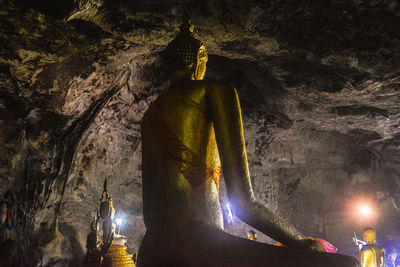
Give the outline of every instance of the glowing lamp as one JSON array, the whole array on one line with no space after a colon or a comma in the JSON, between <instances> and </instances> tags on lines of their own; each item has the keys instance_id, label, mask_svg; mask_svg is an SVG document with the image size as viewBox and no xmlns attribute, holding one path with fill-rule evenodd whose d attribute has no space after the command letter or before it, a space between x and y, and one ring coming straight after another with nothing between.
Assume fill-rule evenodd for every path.
<instances>
[{"instance_id":1,"label":"glowing lamp","mask_svg":"<svg viewBox=\"0 0 400 267\"><path fill-rule=\"evenodd\" d=\"M365 217L370 217L368 216L372 215L372 210L369 205L365 204L361 204L358 209L359 214Z\"/></svg>"},{"instance_id":2,"label":"glowing lamp","mask_svg":"<svg viewBox=\"0 0 400 267\"><path fill-rule=\"evenodd\" d=\"M351 214L352 220L356 223L360 225L367 226L366 224L372 225L377 222L376 219L377 219L379 214L379 210L377 207L377 203L372 199L366 196L366 192L364 195L355 196L348 204L349 211Z\"/></svg>"},{"instance_id":3,"label":"glowing lamp","mask_svg":"<svg viewBox=\"0 0 400 267\"><path fill-rule=\"evenodd\" d=\"M234 221L233 220L233 214L229 203L226 203L226 208L228 212L228 217L230 222Z\"/></svg>"},{"instance_id":4,"label":"glowing lamp","mask_svg":"<svg viewBox=\"0 0 400 267\"><path fill-rule=\"evenodd\" d=\"M116 222L118 229L118 236L120 233L120 231L123 220L123 218L119 217L117 219L116 217Z\"/></svg>"}]
</instances>

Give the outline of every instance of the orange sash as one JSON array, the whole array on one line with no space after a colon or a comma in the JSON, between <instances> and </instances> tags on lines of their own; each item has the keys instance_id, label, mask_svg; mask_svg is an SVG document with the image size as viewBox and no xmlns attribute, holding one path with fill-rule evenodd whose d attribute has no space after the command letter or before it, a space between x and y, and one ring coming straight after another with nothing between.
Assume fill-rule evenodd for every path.
<instances>
[{"instance_id":1,"label":"orange sash","mask_svg":"<svg viewBox=\"0 0 400 267\"><path fill-rule=\"evenodd\" d=\"M157 99L152 105L149 110L149 121L152 129L159 143L176 164L181 172L193 187L196 187L212 177L219 191L219 183L221 166L214 168L209 167L207 163L204 162L186 146L183 143L170 129L169 126L164 119L160 108L159 99Z\"/></svg>"}]
</instances>

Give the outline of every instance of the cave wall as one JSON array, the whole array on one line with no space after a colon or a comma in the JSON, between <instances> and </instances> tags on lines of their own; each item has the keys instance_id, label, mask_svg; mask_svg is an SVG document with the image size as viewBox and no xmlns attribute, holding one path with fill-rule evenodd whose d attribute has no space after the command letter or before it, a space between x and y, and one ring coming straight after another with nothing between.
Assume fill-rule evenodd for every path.
<instances>
[{"instance_id":1,"label":"cave wall","mask_svg":"<svg viewBox=\"0 0 400 267\"><path fill-rule=\"evenodd\" d=\"M395 1L330 1L323 5L306 0L283 3L276 1L202 1L193 8L193 21L199 37L205 42L210 54L206 78L226 81L237 87L242 107L246 142L253 187L257 198L283 216L308 235L326 238L339 248L342 253L355 254L355 246L350 242L354 231L360 234L364 226L374 225L378 230L378 240L388 246L400 242L396 222L399 216L396 204L400 200L399 139L400 116L399 95L399 35L392 29L399 20L399 7ZM18 241L21 263L34 259L50 266L57 264L80 264L85 253L86 238L102 192L104 179L108 179L115 207L126 220L121 232L128 237L129 250L136 253L145 231L142 217L141 182L140 120L149 105L168 85L168 76L161 64L159 53L177 32L183 3L147 1L145 5L135 1L65 1L63 12L41 0L34 6L28 1L3 1L1 13L0 109L0 198L11 210L15 226L13 231L1 230L1 240L8 238ZM369 221L355 218L352 203L362 197L374 203L377 216ZM225 223L228 232L244 237L250 228L235 218L232 223ZM221 182L221 203L227 203L226 193ZM258 231L259 241L274 242Z\"/></svg>"}]
</instances>

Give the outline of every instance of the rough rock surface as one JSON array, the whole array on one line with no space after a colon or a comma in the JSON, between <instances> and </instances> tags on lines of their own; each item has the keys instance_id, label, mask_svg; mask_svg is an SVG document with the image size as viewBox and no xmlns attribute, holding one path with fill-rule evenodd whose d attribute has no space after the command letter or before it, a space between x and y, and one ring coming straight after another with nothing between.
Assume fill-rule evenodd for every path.
<instances>
[{"instance_id":1,"label":"rough rock surface","mask_svg":"<svg viewBox=\"0 0 400 267\"><path fill-rule=\"evenodd\" d=\"M210 53L207 78L225 80L237 88L241 102L252 182L257 198L286 218L308 235L326 238L339 248L340 252L354 255L357 248L350 242L354 231L360 234L364 227L371 225L378 229L378 241L387 246L400 242L400 238L396 223L399 218L400 186L400 109L399 34L396 28L400 20L400 5L395 1L328 1L323 5L312 0L292 1L219 1L202 1L193 11L196 32L205 43ZM21 263L40 261L49 267L57 264L75 266L83 261L90 222L96 211L104 179L108 179L115 207L126 220L121 232L128 237L129 252L136 252L145 231L142 216L141 189L140 120L149 105L168 85L168 76L162 68L159 53L177 32L183 4L178 1L75 1L59 1L64 11L45 1L21 1L2 1L0 15L0 200L8 204L14 223L14 230L0 229L0 241L10 238L17 241ZM372 202L376 215L368 220L358 218L353 205L362 200ZM235 219L229 224L227 218L226 231L244 237L250 227ZM222 184L222 201L225 210L227 198ZM273 241L258 232L260 241L269 242Z\"/></svg>"}]
</instances>

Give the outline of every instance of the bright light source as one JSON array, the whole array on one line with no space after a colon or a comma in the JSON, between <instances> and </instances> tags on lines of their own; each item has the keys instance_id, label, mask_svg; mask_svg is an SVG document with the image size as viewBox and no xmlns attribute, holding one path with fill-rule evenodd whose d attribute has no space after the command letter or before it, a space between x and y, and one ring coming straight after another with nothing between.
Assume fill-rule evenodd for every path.
<instances>
[{"instance_id":1,"label":"bright light source","mask_svg":"<svg viewBox=\"0 0 400 267\"><path fill-rule=\"evenodd\" d=\"M367 217L371 215L372 213L372 211L369 205L365 204L361 204L358 209L358 210L360 214L361 215L365 217Z\"/></svg>"},{"instance_id":2,"label":"bright light source","mask_svg":"<svg viewBox=\"0 0 400 267\"><path fill-rule=\"evenodd\" d=\"M116 221L118 232L118 236L120 233L121 227L123 220L123 218L122 217L118 217L117 216Z\"/></svg>"},{"instance_id":3,"label":"bright light source","mask_svg":"<svg viewBox=\"0 0 400 267\"><path fill-rule=\"evenodd\" d=\"M226 203L226 207L228 212L228 216L230 221L233 221L233 214L229 203Z\"/></svg>"},{"instance_id":4,"label":"bright light source","mask_svg":"<svg viewBox=\"0 0 400 267\"><path fill-rule=\"evenodd\" d=\"M359 195L354 196L350 199L348 199L347 206L347 210L351 216L351 218L349 217L352 221L354 223L361 227L361 226L365 228L366 226L376 224L379 214L377 206L376 200L372 199L367 193L359 193Z\"/></svg>"}]
</instances>

